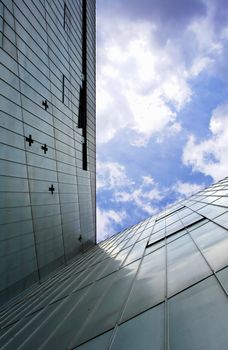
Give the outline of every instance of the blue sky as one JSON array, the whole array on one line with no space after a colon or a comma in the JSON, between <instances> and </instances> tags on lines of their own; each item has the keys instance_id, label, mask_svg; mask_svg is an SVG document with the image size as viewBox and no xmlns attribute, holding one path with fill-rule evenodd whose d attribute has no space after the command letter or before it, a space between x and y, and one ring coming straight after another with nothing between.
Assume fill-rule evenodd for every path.
<instances>
[{"instance_id":1,"label":"blue sky","mask_svg":"<svg viewBox=\"0 0 228 350\"><path fill-rule=\"evenodd\" d=\"M184 198L212 183L228 175L228 0L222 0L114 0L97 0L97 237L101 240L158 212L166 206Z\"/></svg>"}]
</instances>

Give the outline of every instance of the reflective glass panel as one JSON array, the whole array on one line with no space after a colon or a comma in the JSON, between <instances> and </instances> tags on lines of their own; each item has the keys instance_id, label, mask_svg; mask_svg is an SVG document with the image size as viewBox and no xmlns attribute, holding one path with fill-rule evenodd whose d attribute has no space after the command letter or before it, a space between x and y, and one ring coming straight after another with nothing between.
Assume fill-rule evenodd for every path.
<instances>
[{"instance_id":1,"label":"reflective glass panel","mask_svg":"<svg viewBox=\"0 0 228 350\"><path fill-rule=\"evenodd\" d=\"M151 307L164 300L165 290L165 248L163 247L148 255L144 257L138 273L134 282L132 290L129 298L121 321L126 320L135 315Z\"/></svg>"},{"instance_id":2,"label":"reflective glass panel","mask_svg":"<svg viewBox=\"0 0 228 350\"><path fill-rule=\"evenodd\" d=\"M71 343L69 347L73 347L78 344L90 339L114 327L118 319L118 317L130 291L131 284L137 270L139 262L137 261L133 263L115 273L116 274L107 276L112 279L112 283L110 288L100 290L100 294L104 293L102 297L95 307L92 311L91 316L87 319L86 324L86 328L83 327L82 331L75 338Z\"/></svg>"},{"instance_id":3,"label":"reflective glass panel","mask_svg":"<svg viewBox=\"0 0 228 350\"><path fill-rule=\"evenodd\" d=\"M225 214L221 215L214 219L215 222L224 227L227 229L228 229L228 210Z\"/></svg>"},{"instance_id":4,"label":"reflective glass panel","mask_svg":"<svg viewBox=\"0 0 228 350\"><path fill-rule=\"evenodd\" d=\"M143 240L135 244L129 254L125 262L124 261L124 265L127 265L136 260L142 257L146 244L147 240Z\"/></svg>"},{"instance_id":5,"label":"reflective glass panel","mask_svg":"<svg viewBox=\"0 0 228 350\"><path fill-rule=\"evenodd\" d=\"M114 331L109 331L87 342L76 348L74 349L81 350L104 350L108 349L108 347L112 333Z\"/></svg>"},{"instance_id":6,"label":"reflective glass panel","mask_svg":"<svg viewBox=\"0 0 228 350\"><path fill-rule=\"evenodd\" d=\"M199 210L199 213L207 217L208 218L213 219L218 216L226 212L227 210L227 208L220 207L215 205L208 205Z\"/></svg>"},{"instance_id":7,"label":"reflective glass panel","mask_svg":"<svg viewBox=\"0 0 228 350\"><path fill-rule=\"evenodd\" d=\"M212 276L177 295L169 300L169 330L170 350L216 350L228 350L228 345L227 325L228 323L228 301L225 294L214 277Z\"/></svg>"},{"instance_id":8,"label":"reflective glass panel","mask_svg":"<svg viewBox=\"0 0 228 350\"><path fill-rule=\"evenodd\" d=\"M170 296L205 277L211 273L211 272L208 266L188 234L182 237L167 245L167 253L168 275L168 296Z\"/></svg>"},{"instance_id":9,"label":"reflective glass panel","mask_svg":"<svg viewBox=\"0 0 228 350\"><path fill-rule=\"evenodd\" d=\"M193 224L194 223L198 222L199 220L203 219L203 217L196 213L193 213L181 219L185 227L189 227L188 226Z\"/></svg>"},{"instance_id":10,"label":"reflective glass panel","mask_svg":"<svg viewBox=\"0 0 228 350\"><path fill-rule=\"evenodd\" d=\"M164 350L164 305L163 303L145 312L122 324L118 327L117 331L111 350L121 350L119 349L128 350L146 350L150 349L157 350Z\"/></svg>"},{"instance_id":11,"label":"reflective glass panel","mask_svg":"<svg viewBox=\"0 0 228 350\"><path fill-rule=\"evenodd\" d=\"M199 246L212 268L216 270L221 268L228 264L228 235L228 231L219 226L211 222L209 222L204 225L191 232L193 238Z\"/></svg>"},{"instance_id":12,"label":"reflective glass panel","mask_svg":"<svg viewBox=\"0 0 228 350\"><path fill-rule=\"evenodd\" d=\"M148 243L148 246L155 243L160 240L164 238L165 236L165 229L160 231L159 231L154 234L150 237L150 239Z\"/></svg>"},{"instance_id":13,"label":"reflective glass panel","mask_svg":"<svg viewBox=\"0 0 228 350\"><path fill-rule=\"evenodd\" d=\"M219 279L222 283L222 284L226 290L228 294L228 267L227 267L223 269L217 273L217 275L219 278Z\"/></svg>"}]
</instances>

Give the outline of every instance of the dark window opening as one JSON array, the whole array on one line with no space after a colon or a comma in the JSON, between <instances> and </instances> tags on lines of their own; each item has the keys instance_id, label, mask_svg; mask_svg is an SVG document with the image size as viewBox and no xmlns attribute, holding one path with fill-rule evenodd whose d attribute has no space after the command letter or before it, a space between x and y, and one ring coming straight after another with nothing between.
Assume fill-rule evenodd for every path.
<instances>
[{"instance_id":1,"label":"dark window opening","mask_svg":"<svg viewBox=\"0 0 228 350\"><path fill-rule=\"evenodd\" d=\"M146 247L146 248L151 247L151 246L164 240L165 238L166 237L161 237L163 238L160 238L156 240L155 240L151 243L150 244L148 240Z\"/></svg>"},{"instance_id":2,"label":"dark window opening","mask_svg":"<svg viewBox=\"0 0 228 350\"><path fill-rule=\"evenodd\" d=\"M65 99L65 76L63 73L62 82L62 103L64 103Z\"/></svg>"},{"instance_id":3,"label":"dark window opening","mask_svg":"<svg viewBox=\"0 0 228 350\"><path fill-rule=\"evenodd\" d=\"M87 112L87 108L86 103L87 103L86 98L86 94L85 83L83 80L83 87L80 88L79 99L78 121L78 128L81 128L82 130L82 140L83 138L82 147L82 166L83 170L87 170L87 138L86 140L87 132L87 120L86 116Z\"/></svg>"},{"instance_id":4,"label":"dark window opening","mask_svg":"<svg viewBox=\"0 0 228 350\"><path fill-rule=\"evenodd\" d=\"M83 155L82 159L83 165L83 170L87 170L87 145L84 141L83 143L83 146L82 151Z\"/></svg>"},{"instance_id":5,"label":"dark window opening","mask_svg":"<svg viewBox=\"0 0 228 350\"><path fill-rule=\"evenodd\" d=\"M159 231L154 234L155 237L153 237L153 233L147 243L146 248L150 247L155 244L161 241L165 240L165 238L167 238L177 234L178 233L183 230L185 230L191 226L195 224L200 222L201 221L205 220L205 218L204 217L200 217L195 221L188 225L168 234L166 234L166 237L164 234L160 234ZM157 239L156 237L157 235Z\"/></svg>"},{"instance_id":6,"label":"dark window opening","mask_svg":"<svg viewBox=\"0 0 228 350\"><path fill-rule=\"evenodd\" d=\"M87 170L87 1L83 0L82 5L82 87L80 90L80 108L81 108L79 120L79 124L82 128L82 134L84 141L82 145L82 166L83 170Z\"/></svg>"},{"instance_id":7,"label":"dark window opening","mask_svg":"<svg viewBox=\"0 0 228 350\"><path fill-rule=\"evenodd\" d=\"M168 217L169 216L170 216L175 213L184 209L186 207L184 205L180 207L165 215L161 216L160 217L156 219L156 223L157 222L163 219Z\"/></svg>"},{"instance_id":8,"label":"dark window opening","mask_svg":"<svg viewBox=\"0 0 228 350\"><path fill-rule=\"evenodd\" d=\"M63 19L64 17L64 22L63 25L65 31L66 28L66 22L67 10L67 6L65 2L64 3L64 14Z\"/></svg>"},{"instance_id":9,"label":"dark window opening","mask_svg":"<svg viewBox=\"0 0 228 350\"><path fill-rule=\"evenodd\" d=\"M82 128L83 126L83 107L82 109L83 103L82 104L83 93L82 89L80 86L79 98L79 102L78 117L78 128Z\"/></svg>"}]
</instances>

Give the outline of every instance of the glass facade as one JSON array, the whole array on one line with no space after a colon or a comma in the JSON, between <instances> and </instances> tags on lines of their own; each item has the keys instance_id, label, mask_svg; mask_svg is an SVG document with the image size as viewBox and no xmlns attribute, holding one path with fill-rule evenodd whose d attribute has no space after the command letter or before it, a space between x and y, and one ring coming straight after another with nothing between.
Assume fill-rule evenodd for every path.
<instances>
[{"instance_id":1,"label":"glass facade","mask_svg":"<svg viewBox=\"0 0 228 350\"><path fill-rule=\"evenodd\" d=\"M147 219L102 242L75 258L66 266L57 271L48 279L38 286L34 286L4 305L0 311L0 349L42 349L117 350L149 350L187 350L228 350L227 326L228 322L228 234L227 230L228 214L228 177L221 181L185 200L168 208L158 215Z\"/></svg>"},{"instance_id":2,"label":"glass facade","mask_svg":"<svg viewBox=\"0 0 228 350\"><path fill-rule=\"evenodd\" d=\"M77 254L95 243L95 90L95 0L0 0L0 40L1 70L0 93L1 105L0 128L0 278L0 304L32 284L44 280L54 270L65 264Z\"/></svg>"}]
</instances>

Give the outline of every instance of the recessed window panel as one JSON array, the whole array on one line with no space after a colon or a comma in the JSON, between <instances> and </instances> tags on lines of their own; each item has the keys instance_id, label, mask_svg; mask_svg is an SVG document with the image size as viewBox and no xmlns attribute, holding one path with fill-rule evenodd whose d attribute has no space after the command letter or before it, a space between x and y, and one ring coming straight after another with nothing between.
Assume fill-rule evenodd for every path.
<instances>
[{"instance_id":1,"label":"recessed window panel","mask_svg":"<svg viewBox=\"0 0 228 350\"><path fill-rule=\"evenodd\" d=\"M165 229L164 229L162 230L161 230L153 234L150 238L148 242L147 246L149 246L160 241L161 240L165 238Z\"/></svg>"},{"instance_id":2,"label":"recessed window panel","mask_svg":"<svg viewBox=\"0 0 228 350\"><path fill-rule=\"evenodd\" d=\"M167 217L166 220L166 226L170 225L179 220L179 218L177 214L173 214L173 215Z\"/></svg>"},{"instance_id":3,"label":"recessed window panel","mask_svg":"<svg viewBox=\"0 0 228 350\"><path fill-rule=\"evenodd\" d=\"M169 235L183 229L184 227L183 223L180 220L166 227L166 236L170 236Z\"/></svg>"},{"instance_id":4,"label":"recessed window panel","mask_svg":"<svg viewBox=\"0 0 228 350\"><path fill-rule=\"evenodd\" d=\"M147 245L145 252L145 255L147 255L164 246L165 244L165 240L163 239L159 241L150 245Z\"/></svg>"},{"instance_id":5,"label":"recessed window panel","mask_svg":"<svg viewBox=\"0 0 228 350\"><path fill-rule=\"evenodd\" d=\"M183 223L185 227L187 227L192 224L204 219L202 216L196 213L193 213L185 217L181 218L182 222Z\"/></svg>"},{"instance_id":6,"label":"recessed window panel","mask_svg":"<svg viewBox=\"0 0 228 350\"><path fill-rule=\"evenodd\" d=\"M168 297L187 287L212 273L209 268L205 261L196 247L189 235L184 236L167 245L167 249L168 281Z\"/></svg>"},{"instance_id":7,"label":"recessed window panel","mask_svg":"<svg viewBox=\"0 0 228 350\"><path fill-rule=\"evenodd\" d=\"M183 232L184 227L181 221L177 221L176 223L170 225L164 229L161 230L151 235L150 239L147 244L147 248L150 247L156 243L160 242L161 241L165 238L165 234L168 239L170 241L170 237L174 236L172 240L177 238L177 237L182 235L185 233ZM193 220L188 219L189 224L185 226L188 228L200 223L205 219L199 216L198 218L197 216L196 222L192 221ZM181 231L181 234L179 236L179 232ZM195 216L194 214L194 218L196 218Z\"/></svg>"},{"instance_id":8,"label":"recessed window panel","mask_svg":"<svg viewBox=\"0 0 228 350\"><path fill-rule=\"evenodd\" d=\"M184 206L180 206L178 205L177 207L175 206L171 209L170 210L166 210L165 214L163 215L157 216L159 217L155 220L158 221L162 219L167 218L175 213L180 211L186 207Z\"/></svg>"},{"instance_id":9,"label":"recessed window panel","mask_svg":"<svg viewBox=\"0 0 228 350\"><path fill-rule=\"evenodd\" d=\"M195 223L191 225L186 228L188 232L190 232L194 230L199 228L199 227L204 225L205 224L209 222L209 220L205 218L204 220L200 220Z\"/></svg>"},{"instance_id":10,"label":"recessed window panel","mask_svg":"<svg viewBox=\"0 0 228 350\"><path fill-rule=\"evenodd\" d=\"M178 232L167 237L167 243L169 243L186 234L187 232L187 230L185 229L183 229L179 231Z\"/></svg>"},{"instance_id":11,"label":"recessed window panel","mask_svg":"<svg viewBox=\"0 0 228 350\"><path fill-rule=\"evenodd\" d=\"M184 217L192 213L192 212L189 208L185 207L184 209L177 213L180 218Z\"/></svg>"}]
</instances>

